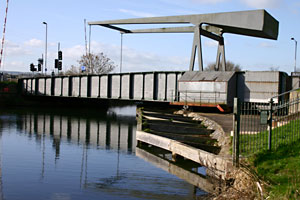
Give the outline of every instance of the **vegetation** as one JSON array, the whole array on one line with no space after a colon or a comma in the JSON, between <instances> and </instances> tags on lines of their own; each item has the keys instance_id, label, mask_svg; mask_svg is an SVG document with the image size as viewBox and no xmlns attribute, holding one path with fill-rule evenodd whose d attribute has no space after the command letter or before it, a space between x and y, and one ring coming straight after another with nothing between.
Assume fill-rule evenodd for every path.
<instances>
[{"instance_id":1,"label":"vegetation","mask_svg":"<svg viewBox=\"0 0 300 200\"><path fill-rule=\"evenodd\" d=\"M74 75L82 73L81 68L81 66L85 66L86 69L84 73L93 74L101 74L108 73L114 70L115 66L112 60L102 53L97 54L89 53L91 54L83 55L81 57L79 61L78 59L78 62L79 66L77 67L73 65L71 67L65 74L68 75Z\"/></svg>"},{"instance_id":2,"label":"vegetation","mask_svg":"<svg viewBox=\"0 0 300 200\"><path fill-rule=\"evenodd\" d=\"M271 151L267 151L268 143L268 132L267 130L257 134L247 135L240 135L240 143L241 153L249 156L251 152L257 152L256 154L252 154L248 159L250 165L255 171L258 177L266 182L267 197L266 195L265 198L270 199L300 199L300 139L299 141L300 133L299 134L300 127L300 120L291 120L288 124L272 129L272 145L273 147Z\"/></svg>"},{"instance_id":3,"label":"vegetation","mask_svg":"<svg viewBox=\"0 0 300 200\"><path fill-rule=\"evenodd\" d=\"M266 198L271 199L300 199L300 145L299 141L291 145L283 145L275 150L269 151L264 151L257 154L253 156L250 160L251 164L255 167L256 174L265 181L266 181L267 185L266 189L269 197Z\"/></svg>"},{"instance_id":4,"label":"vegetation","mask_svg":"<svg viewBox=\"0 0 300 200\"><path fill-rule=\"evenodd\" d=\"M226 61L226 70L229 71L241 71L242 68L239 66L241 65L235 64L234 63L230 61ZM208 71L215 71L216 63L211 63L203 70Z\"/></svg>"},{"instance_id":5,"label":"vegetation","mask_svg":"<svg viewBox=\"0 0 300 200\"><path fill-rule=\"evenodd\" d=\"M274 128L272 131L272 147L277 147L283 144L291 144L291 143L296 141L296 140L300 139L300 133L296 130L300 130L300 120L291 120L288 124L278 127ZM247 155L252 152L258 152L256 151L266 150L268 147L268 130L255 134L241 134L240 137L240 148L241 152L243 155Z\"/></svg>"}]
</instances>

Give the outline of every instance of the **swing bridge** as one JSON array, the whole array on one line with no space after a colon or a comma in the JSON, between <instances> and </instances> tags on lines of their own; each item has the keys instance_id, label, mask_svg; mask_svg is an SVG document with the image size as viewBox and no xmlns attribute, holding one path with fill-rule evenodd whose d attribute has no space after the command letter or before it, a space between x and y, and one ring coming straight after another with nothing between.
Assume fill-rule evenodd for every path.
<instances>
[{"instance_id":1,"label":"swing bridge","mask_svg":"<svg viewBox=\"0 0 300 200\"><path fill-rule=\"evenodd\" d=\"M282 77L286 75L282 72L231 72L226 70L225 53L224 33L241 35L276 40L278 35L279 22L275 19L265 10L253 10L249 11L227 12L222 13L202 14L159 17L139 18L88 22L91 31L91 26L100 26L118 31L122 34L165 33L194 33L190 63L188 71L180 71L124 73L92 75L64 76L40 77L24 78L20 80L22 85L23 93L32 95L43 96L78 97L89 98L112 99L136 101L150 101L167 102L178 105L209 106L217 107L221 110L222 105L231 107L233 103L233 98L239 96L246 101L251 101L251 99L267 99L280 92ZM215 71L203 71L203 64L201 40L201 36L209 38L218 42L218 46ZM167 27L144 29L125 29L126 25L148 25L167 24L174 27ZM259 93L255 84L260 84L265 90L264 94ZM194 69L196 55L198 60L198 70ZM269 78L275 86L269 88Z\"/></svg>"}]
</instances>

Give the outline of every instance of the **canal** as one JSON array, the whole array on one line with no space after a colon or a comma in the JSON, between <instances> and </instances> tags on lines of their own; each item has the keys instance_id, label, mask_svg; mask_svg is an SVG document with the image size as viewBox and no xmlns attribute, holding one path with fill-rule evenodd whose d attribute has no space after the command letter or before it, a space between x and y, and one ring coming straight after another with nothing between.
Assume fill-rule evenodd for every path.
<instances>
[{"instance_id":1,"label":"canal","mask_svg":"<svg viewBox=\"0 0 300 200\"><path fill-rule=\"evenodd\" d=\"M198 199L208 198L208 192L198 188L164 169L163 164L169 167L173 164L168 162L169 153L158 150L140 149L136 147L135 135L136 131L135 109L131 107L112 109L108 111L65 109L43 109L39 108L31 109L1 109L0 115L0 200L31 199L61 199L65 200L78 199ZM205 175L205 169L190 163L186 170L183 164L175 169L184 171L179 174L190 173L196 171Z\"/></svg>"}]
</instances>

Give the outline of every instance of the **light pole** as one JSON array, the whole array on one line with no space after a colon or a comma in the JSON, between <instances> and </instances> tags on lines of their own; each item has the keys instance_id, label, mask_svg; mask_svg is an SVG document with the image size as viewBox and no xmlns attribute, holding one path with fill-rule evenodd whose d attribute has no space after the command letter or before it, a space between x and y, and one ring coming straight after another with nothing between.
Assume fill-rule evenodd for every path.
<instances>
[{"instance_id":1,"label":"light pole","mask_svg":"<svg viewBox=\"0 0 300 200\"><path fill-rule=\"evenodd\" d=\"M296 63L297 53L297 40L296 42L295 38L292 38L290 39L295 41L295 63L294 72L296 72L296 68L297 62Z\"/></svg>"},{"instance_id":2,"label":"light pole","mask_svg":"<svg viewBox=\"0 0 300 200\"><path fill-rule=\"evenodd\" d=\"M44 22L42 23L46 25L46 32L45 47L45 68L44 69L46 75L47 69L47 36L48 32L47 34L48 30L48 26L46 22Z\"/></svg>"}]
</instances>

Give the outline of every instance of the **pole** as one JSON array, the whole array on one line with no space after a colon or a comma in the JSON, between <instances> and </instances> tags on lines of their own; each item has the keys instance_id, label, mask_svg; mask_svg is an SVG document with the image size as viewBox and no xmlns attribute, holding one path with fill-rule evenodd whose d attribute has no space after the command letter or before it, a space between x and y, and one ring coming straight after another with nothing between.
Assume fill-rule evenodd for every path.
<instances>
[{"instance_id":1,"label":"pole","mask_svg":"<svg viewBox=\"0 0 300 200\"><path fill-rule=\"evenodd\" d=\"M58 42L58 53L60 50L60 42ZM57 68L57 72L59 75L59 68ZM60 61L59 60L59 62L60 62Z\"/></svg>"},{"instance_id":2,"label":"pole","mask_svg":"<svg viewBox=\"0 0 300 200\"><path fill-rule=\"evenodd\" d=\"M240 154L239 144L240 126L240 102L238 98L234 98L234 113L233 117L234 117L233 123L234 127L233 150L233 163L237 168L239 165L239 152Z\"/></svg>"},{"instance_id":3,"label":"pole","mask_svg":"<svg viewBox=\"0 0 300 200\"><path fill-rule=\"evenodd\" d=\"M270 151L272 148L272 120L273 108L273 104L274 102L272 98L271 99L269 103L270 107L269 113L268 126L269 129L268 134L268 150Z\"/></svg>"},{"instance_id":4,"label":"pole","mask_svg":"<svg viewBox=\"0 0 300 200\"><path fill-rule=\"evenodd\" d=\"M88 56L89 60L89 69L91 69L91 25L89 25L89 46L88 51L89 49L89 56L88 54L89 58Z\"/></svg>"},{"instance_id":5,"label":"pole","mask_svg":"<svg viewBox=\"0 0 300 200\"><path fill-rule=\"evenodd\" d=\"M295 73L297 69L297 65L296 67L297 63L296 59L297 57L297 40L294 39L296 38L292 38L290 39L295 41L295 62L294 71Z\"/></svg>"},{"instance_id":6,"label":"pole","mask_svg":"<svg viewBox=\"0 0 300 200\"><path fill-rule=\"evenodd\" d=\"M2 65L2 59L4 46L5 38L6 27L7 19L8 10L9 0L7 0L7 2L5 16L3 30L2 41L1 45L2 44L1 48L0 59L0 69Z\"/></svg>"},{"instance_id":7,"label":"pole","mask_svg":"<svg viewBox=\"0 0 300 200\"><path fill-rule=\"evenodd\" d=\"M297 60L297 41L295 40L294 39L295 43L295 67L294 71L295 73L297 69L296 64L297 66L296 58Z\"/></svg>"},{"instance_id":8,"label":"pole","mask_svg":"<svg viewBox=\"0 0 300 200\"><path fill-rule=\"evenodd\" d=\"M87 47L88 49L87 44L87 36L86 32L87 34L86 27L86 19L84 19L84 26L85 40L85 47L86 55L88 55L88 52Z\"/></svg>"},{"instance_id":9,"label":"pole","mask_svg":"<svg viewBox=\"0 0 300 200\"><path fill-rule=\"evenodd\" d=\"M123 48L123 33L121 33L121 43L120 56L120 73L122 73L122 62Z\"/></svg>"},{"instance_id":10,"label":"pole","mask_svg":"<svg viewBox=\"0 0 300 200\"><path fill-rule=\"evenodd\" d=\"M48 24L45 22L42 23L46 25L46 34L45 38L46 36L45 41L45 69L44 70L46 71L44 71L46 75L47 71L47 44L48 30Z\"/></svg>"}]
</instances>

